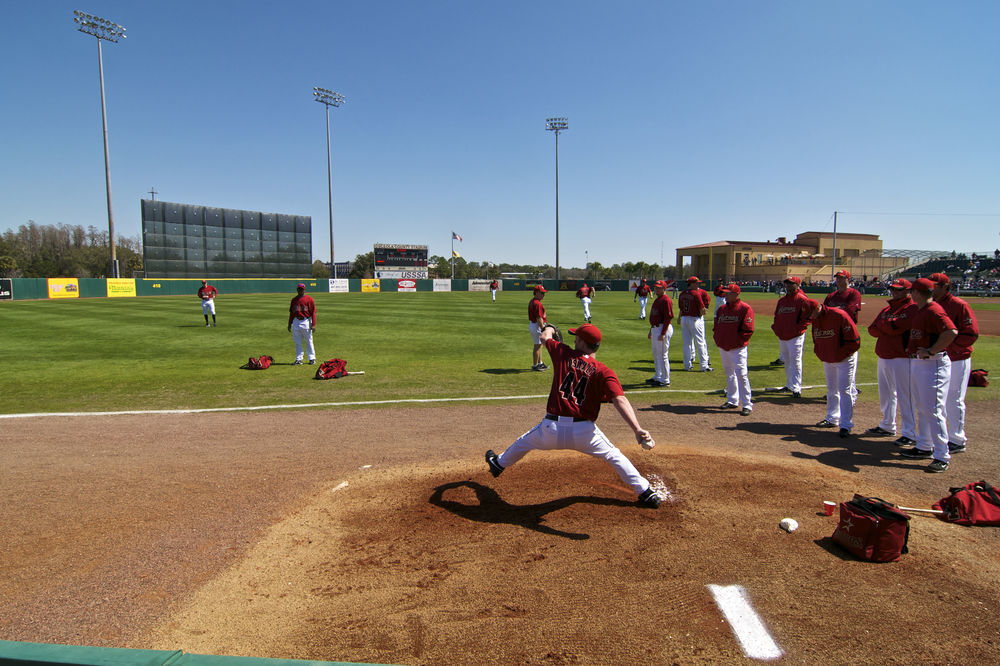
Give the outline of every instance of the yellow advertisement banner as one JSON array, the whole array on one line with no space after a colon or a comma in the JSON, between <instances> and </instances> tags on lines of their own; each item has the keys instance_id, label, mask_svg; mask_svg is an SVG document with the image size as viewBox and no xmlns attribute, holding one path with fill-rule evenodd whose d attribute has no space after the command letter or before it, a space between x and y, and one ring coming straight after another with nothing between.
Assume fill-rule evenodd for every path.
<instances>
[{"instance_id":1,"label":"yellow advertisement banner","mask_svg":"<svg viewBox=\"0 0 1000 666\"><path fill-rule=\"evenodd\" d=\"M361 292L380 292L380 279L361 279Z\"/></svg>"},{"instance_id":2,"label":"yellow advertisement banner","mask_svg":"<svg viewBox=\"0 0 1000 666\"><path fill-rule=\"evenodd\" d=\"M79 298L79 283L77 278L47 278L48 297L52 299L59 298Z\"/></svg>"},{"instance_id":3,"label":"yellow advertisement banner","mask_svg":"<svg viewBox=\"0 0 1000 666\"><path fill-rule=\"evenodd\" d=\"M107 297L137 297L135 279L115 278L109 278L106 280L107 288Z\"/></svg>"}]
</instances>

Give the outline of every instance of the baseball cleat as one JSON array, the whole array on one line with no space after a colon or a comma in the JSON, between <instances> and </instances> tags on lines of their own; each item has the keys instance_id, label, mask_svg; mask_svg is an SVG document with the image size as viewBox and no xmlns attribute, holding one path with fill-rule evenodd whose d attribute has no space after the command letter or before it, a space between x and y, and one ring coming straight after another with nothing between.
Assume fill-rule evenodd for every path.
<instances>
[{"instance_id":1,"label":"baseball cleat","mask_svg":"<svg viewBox=\"0 0 1000 666\"><path fill-rule=\"evenodd\" d=\"M642 505L655 509L659 507L661 503L660 498L651 487L638 496L638 502Z\"/></svg>"},{"instance_id":2,"label":"baseball cleat","mask_svg":"<svg viewBox=\"0 0 1000 666\"><path fill-rule=\"evenodd\" d=\"M722 409L735 409L739 407L737 404L727 402L722 405L721 406Z\"/></svg>"},{"instance_id":3,"label":"baseball cleat","mask_svg":"<svg viewBox=\"0 0 1000 666\"><path fill-rule=\"evenodd\" d=\"M796 391L798 392L793 392L792 395L793 398L801 398L801 392Z\"/></svg>"},{"instance_id":4,"label":"baseball cleat","mask_svg":"<svg viewBox=\"0 0 1000 666\"><path fill-rule=\"evenodd\" d=\"M205 327L210 327L210 325L211 324L207 323L206 322Z\"/></svg>"},{"instance_id":5,"label":"baseball cleat","mask_svg":"<svg viewBox=\"0 0 1000 666\"><path fill-rule=\"evenodd\" d=\"M933 450L923 450L916 448L906 450L899 452L902 457L913 459L927 459L933 457Z\"/></svg>"},{"instance_id":6,"label":"baseball cleat","mask_svg":"<svg viewBox=\"0 0 1000 666\"><path fill-rule=\"evenodd\" d=\"M485 455L485 459L489 466L489 469L494 478L499 477L504 470L504 468L499 464L497 455L495 454L493 450L488 450Z\"/></svg>"},{"instance_id":7,"label":"baseball cleat","mask_svg":"<svg viewBox=\"0 0 1000 666\"><path fill-rule=\"evenodd\" d=\"M907 447L914 446L915 442L914 440L906 436L902 436L893 441L898 446L903 447Z\"/></svg>"},{"instance_id":8,"label":"baseball cleat","mask_svg":"<svg viewBox=\"0 0 1000 666\"><path fill-rule=\"evenodd\" d=\"M741 409L740 414L742 416L746 416L750 415L752 411L750 408L745 407Z\"/></svg>"},{"instance_id":9,"label":"baseball cleat","mask_svg":"<svg viewBox=\"0 0 1000 666\"><path fill-rule=\"evenodd\" d=\"M310 359L308 362L309 365L315 365L316 363L316 359Z\"/></svg>"},{"instance_id":10,"label":"baseball cleat","mask_svg":"<svg viewBox=\"0 0 1000 666\"><path fill-rule=\"evenodd\" d=\"M817 423L815 427L824 428L833 428L838 427L838 424L832 422L827 419L823 419L823 420Z\"/></svg>"},{"instance_id":11,"label":"baseball cleat","mask_svg":"<svg viewBox=\"0 0 1000 666\"><path fill-rule=\"evenodd\" d=\"M701 372L713 372L714 370L714 368L710 366L704 368L703 369L702 367Z\"/></svg>"},{"instance_id":12,"label":"baseball cleat","mask_svg":"<svg viewBox=\"0 0 1000 666\"><path fill-rule=\"evenodd\" d=\"M294 361L292 365L302 365L302 360L300 359L298 359Z\"/></svg>"},{"instance_id":13,"label":"baseball cleat","mask_svg":"<svg viewBox=\"0 0 1000 666\"><path fill-rule=\"evenodd\" d=\"M850 430L847 428L842 428L844 427L840 428L838 434L840 438L846 438L850 436Z\"/></svg>"},{"instance_id":14,"label":"baseball cleat","mask_svg":"<svg viewBox=\"0 0 1000 666\"><path fill-rule=\"evenodd\" d=\"M784 365L783 359L779 357L775 360L771 362L771 365Z\"/></svg>"},{"instance_id":15,"label":"baseball cleat","mask_svg":"<svg viewBox=\"0 0 1000 666\"><path fill-rule=\"evenodd\" d=\"M950 454L962 453L966 451L966 444L955 444L949 441L948 446Z\"/></svg>"},{"instance_id":16,"label":"baseball cleat","mask_svg":"<svg viewBox=\"0 0 1000 666\"><path fill-rule=\"evenodd\" d=\"M875 426L877 427L870 428L865 431L865 435L876 436L891 436L895 433L884 429L879 426Z\"/></svg>"},{"instance_id":17,"label":"baseball cleat","mask_svg":"<svg viewBox=\"0 0 1000 666\"><path fill-rule=\"evenodd\" d=\"M928 466L925 470L929 473L940 473L945 471L949 468L949 463L947 462L934 459Z\"/></svg>"}]
</instances>

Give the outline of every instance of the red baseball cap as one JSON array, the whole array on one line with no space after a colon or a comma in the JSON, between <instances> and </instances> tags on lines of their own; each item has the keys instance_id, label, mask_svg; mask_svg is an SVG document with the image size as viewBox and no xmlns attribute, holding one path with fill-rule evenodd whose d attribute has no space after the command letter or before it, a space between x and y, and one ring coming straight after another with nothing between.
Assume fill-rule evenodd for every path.
<instances>
[{"instance_id":1,"label":"red baseball cap","mask_svg":"<svg viewBox=\"0 0 1000 666\"><path fill-rule=\"evenodd\" d=\"M602 339L601 331L595 326L591 324L583 324L576 328L567 329L569 333L578 337L590 344L599 344Z\"/></svg>"},{"instance_id":2,"label":"red baseball cap","mask_svg":"<svg viewBox=\"0 0 1000 666\"><path fill-rule=\"evenodd\" d=\"M723 293L727 293L740 294L741 290L738 284L734 283L729 284L724 286L720 291Z\"/></svg>"},{"instance_id":3,"label":"red baseball cap","mask_svg":"<svg viewBox=\"0 0 1000 666\"><path fill-rule=\"evenodd\" d=\"M698 282L702 281L696 276L690 276L687 280L688 283L693 282Z\"/></svg>"},{"instance_id":4,"label":"red baseball cap","mask_svg":"<svg viewBox=\"0 0 1000 666\"><path fill-rule=\"evenodd\" d=\"M541 285L536 285L534 288L534 292L538 292L545 293L548 291Z\"/></svg>"},{"instance_id":5,"label":"red baseball cap","mask_svg":"<svg viewBox=\"0 0 1000 666\"><path fill-rule=\"evenodd\" d=\"M303 283L299 283L296 288L299 289L305 289L306 287L307 286Z\"/></svg>"},{"instance_id":6,"label":"red baseball cap","mask_svg":"<svg viewBox=\"0 0 1000 666\"><path fill-rule=\"evenodd\" d=\"M667 285L665 281L661 280L654 282L654 288L657 287L666 289Z\"/></svg>"},{"instance_id":7,"label":"red baseball cap","mask_svg":"<svg viewBox=\"0 0 1000 666\"><path fill-rule=\"evenodd\" d=\"M797 276L789 276L784 279L783 282L789 282L793 283L797 285L801 285L801 278Z\"/></svg>"},{"instance_id":8,"label":"red baseball cap","mask_svg":"<svg viewBox=\"0 0 1000 666\"><path fill-rule=\"evenodd\" d=\"M201 280L202 284L207 284L207 280L205 279L203 279Z\"/></svg>"},{"instance_id":9,"label":"red baseball cap","mask_svg":"<svg viewBox=\"0 0 1000 666\"><path fill-rule=\"evenodd\" d=\"M849 271L845 270L841 270L841 271L836 272L835 277L843 277L849 279L851 278L851 275Z\"/></svg>"},{"instance_id":10,"label":"red baseball cap","mask_svg":"<svg viewBox=\"0 0 1000 666\"><path fill-rule=\"evenodd\" d=\"M920 291L929 293L933 290L934 284L932 280L925 278L920 278L912 283L912 289Z\"/></svg>"},{"instance_id":11,"label":"red baseball cap","mask_svg":"<svg viewBox=\"0 0 1000 666\"><path fill-rule=\"evenodd\" d=\"M950 284L950 278L946 274L940 273L934 273L929 276L929 279L936 284L945 286Z\"/></svg>"},{"instance_id":12,"label":"red baseball cap","mask_svg":"<svg viewBox=\"0 0 1000 666\"><path fill-rule=\"evenodd\" d=\"M913 286L911 282L903 278L898 278L890 284L890 288L901 289L905 289L909 290Z\"/></svg>"}]
</instances>

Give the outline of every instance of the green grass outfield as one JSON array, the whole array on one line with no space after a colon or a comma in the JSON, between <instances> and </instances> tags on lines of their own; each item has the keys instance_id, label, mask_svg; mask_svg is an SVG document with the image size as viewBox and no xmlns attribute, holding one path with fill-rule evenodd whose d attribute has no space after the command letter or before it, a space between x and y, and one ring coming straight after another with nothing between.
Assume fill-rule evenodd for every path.
<instances>
[{"instance_id":1,"label":"green grass outfield","mask_svg":"<svg viewBox=\"0 0 1000 666\"><path fill-rule=\"evenodd\" d=\"M348 370L365 370L365 375L325 381L313 381L314 366L291 366L295 348L286 327L290 295L222 295L216 299L219 327L205 328L199 301L191 296L6 302L0 305L3 375L0 414L244 407L287 404L545 395L548 391L552 374L530 372L531 344L527 328L528 292L501 292L493 305L488 292L315 294L319 321L314 341L320 361L337 356L348 360ZM669 400L711 404L719 401L724 379L708 321L709 350L716 373L683 373L680 329L677 323L671 347L672 386L651 390L644 382L653 372L647 322L639 320L631 293L598 293L592 307L593 321L604 331L604 343L597 357L616 371L635 401ZM775 295L748 295L757 315L755 335L750 344L751 385L756 389L784 385L784 370L769 363L779 356L777 340L770 330ZM549 292L544 301L551 322L565 329L581 322L582 308L571 292ZM982 337L975 346L974 367L999 368L1000 346L996 337ZM875 383L874 341L864 330L858 383ZM807 340L805 384L821 386L805 395L823 396L823 371ZM272 355L276 364L264 371L239 370L249 356ZM865 312L882 308L885 298L867 294ZM993 300L971 299L974 310L1000 309ZM992 388L969 390L969 400L991 399ZM861 400L877 400L875 387L862 393Z\"/></svg>"}]
</instances>

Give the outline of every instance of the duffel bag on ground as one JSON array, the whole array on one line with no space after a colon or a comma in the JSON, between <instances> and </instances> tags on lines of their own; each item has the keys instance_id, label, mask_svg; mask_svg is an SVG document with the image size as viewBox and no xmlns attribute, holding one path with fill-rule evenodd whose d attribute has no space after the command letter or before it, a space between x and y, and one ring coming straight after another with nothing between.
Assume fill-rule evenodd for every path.
<instances>
[{"instance_id":1,"label":"duffel bag on ground","mask_svg":"<svg viewBox=\"0 0 1000 666\"><path fill-rule=\"evenodd\" d=\"M976 525L995 526L1000 526L1000 491L984 481L968 483L965 487L950 488L950 496L943 498L932 505L934 509L943 511L938 517L946 521L968 526Z\"/></svg>"},{"instance_id":2,"label":"duffel bag on ground","mask_svg":"<svg viewBox=\"0 0 1000 666\"><path fill-rule=\"evenodd\" d=\"M840 504L839 524L832 536L832 540L860 559L875 562L889 562L898 560L901 555L908 552L909 516L882 499L871 497L865 497L856 494L852 500Z\"/></svg>"}]
</instances>

